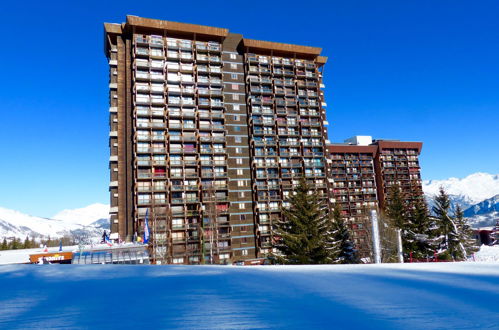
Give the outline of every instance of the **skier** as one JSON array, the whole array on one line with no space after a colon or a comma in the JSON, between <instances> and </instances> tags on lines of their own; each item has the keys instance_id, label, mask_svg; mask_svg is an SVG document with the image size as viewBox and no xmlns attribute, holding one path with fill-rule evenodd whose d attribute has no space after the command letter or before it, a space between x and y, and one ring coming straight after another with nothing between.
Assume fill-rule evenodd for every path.
<instances>
[{"instance_id":1,"label":"skier","mask_svg":"<svg viewBox=\"0 0 499 330\"><path fill-rule=\"evenodd\" d=\"M106 243L107 235L106 229L105 231L104 229L104 233L103 233L101 242L102 244Z\"/></svg>"}]
</instances>

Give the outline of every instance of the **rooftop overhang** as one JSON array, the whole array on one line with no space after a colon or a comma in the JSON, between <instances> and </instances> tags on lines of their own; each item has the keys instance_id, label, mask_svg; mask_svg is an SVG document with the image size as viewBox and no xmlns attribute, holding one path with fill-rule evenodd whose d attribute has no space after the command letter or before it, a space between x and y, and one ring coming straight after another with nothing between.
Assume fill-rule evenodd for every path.
<instances>
[{"instance_id":1,"label":"rooftop overhang","mask_svg":"<svg viewBox=\"0 0 499 330\"><path fill-rule=\"evenodd\" d=\"M207 26L183 23L146 18L135 16L128 15L126 22L127 26L148 28L153 29L164 30L172 32L183 33L190 33L200 35L220 37L225 38L229 33L228 29Z\"/></svg>"},{"instance_id":2,"label":"rooftop overhang","mask_svg":"<svg viewBox=\"0 0 499 330\"><path fill-rule=\"evenodd\" d=\"M348 153L363 154L370 154L374 157L378 148L378 147L374 145L364 146L355 145L339 144L332 144L327 147L329 154L344 154Z\"/></svg>"},{"instance_id":3,"label":"rooftop overhang","mask_svg":"<svg viewBox=\"0 0 499 330\"><path fill-rule=\"evenodd\" d=\"M104 25L105 33L112 34L121 34L122 32L122 26L121 24L111 23L104 23Z\"/></svg>"},{"instance_id":4,"label":"rooftop overhang","mask_svg":"<svg viewBox=\"0 0 499 330\"><path fill-rule=\"evenodd\" d=\"M413 142L393 141L389 141L379 140L375 142L378 146L379 146L380 150L387 149L416 149L419 155L420 151L421 153L423 143L421 142Z\"/></svg>"},{"instance_id":5,"label":"rooftop overhang","mask_svg":"<svg viewBox=\"0 0 499 330\"><path fill-rule=\"evenodd\" d=\"M257 40L243 38L243 46L251 50L269 51L273 52L303 55L310 57L315 57L319 56L322 50L321 48L306 46L273 42Z\"/></svg>"}]
</instances>

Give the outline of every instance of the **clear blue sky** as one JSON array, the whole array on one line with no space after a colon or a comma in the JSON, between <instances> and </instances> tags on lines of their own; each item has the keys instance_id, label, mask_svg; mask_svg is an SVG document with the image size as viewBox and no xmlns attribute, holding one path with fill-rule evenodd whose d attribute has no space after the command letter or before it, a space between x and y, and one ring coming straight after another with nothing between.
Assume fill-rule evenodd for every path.
<instances>
[{"instance_id":1,"label":"clear blue sky","mask_svg":"<svg viewBox=\"0 0 499 330\"><path fill-rule=\"evenodd\" d=\"M421 158L423 179L444 179L452 176L461 177L477 171L499 174L499 1L301 1L199 1L142 1L64 1L27 1L3 4L0 14L0 27L4 33L0 57L0 104L2 123L0 131L0 206L42 216L51 216L61 209L81 207L97 202L108 203L108 109L107 64L103 50L103 22L124 22L126 14L228 28L249 38L277 41L322 47L324 55L330 57L325 69L326 96L331 140L338 142L353 135L371 135L377 138L424 141Z\"/></svg>"}]
</instances>

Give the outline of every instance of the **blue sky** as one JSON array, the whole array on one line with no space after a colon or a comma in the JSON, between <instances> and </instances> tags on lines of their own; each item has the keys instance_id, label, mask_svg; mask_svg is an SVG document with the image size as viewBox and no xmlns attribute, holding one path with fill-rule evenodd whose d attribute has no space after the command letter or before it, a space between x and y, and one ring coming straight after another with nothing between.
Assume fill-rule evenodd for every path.
<instances>
[{"instance_id":1,"label":"blue sky","mask_svg":"<svg viewBox=\"0 0 499 330\"><path fill-rule=\"evenodd\" d=\"M290 1L199 1L143 1L86 1L79 4L72 1L25 1L20 4L4 4L0 13L0 27L5 31L0 59L0 110L2 121L0 133L0 206L42 216L51 216L63 208L82 207L95 202L108 203L108 113L107 64L103 50L103 22L124 22L126 14L222 27L250 38L323 47L323 55L330 57L325 69L326 96L331 141L338 142L353 135L371 135L377 138L424 141L421 158L423 179L444 179L452 176L461 177L479 171L499 174L499 1Z\"/></svg>"}]
</instances>

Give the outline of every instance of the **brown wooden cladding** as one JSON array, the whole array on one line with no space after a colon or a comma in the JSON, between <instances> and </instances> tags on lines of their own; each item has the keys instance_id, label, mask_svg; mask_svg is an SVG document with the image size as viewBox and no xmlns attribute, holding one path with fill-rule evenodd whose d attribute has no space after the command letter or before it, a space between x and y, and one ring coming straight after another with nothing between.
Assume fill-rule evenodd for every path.
<instances>
[{"instance_id":1,"label":"brown wooden cladding","mask_svg":"<svg viewBox=\"0 0 499 330\"><path fill-rule=\"evenodd\" d=\"M244 47L267 50L271 50L279 52L292 53L302 54L309 55L313 55L317 56L320 55L322 49L316 47L304 46L289 44L273 42L257 40L243 38L243 43Z\"/></svg>"},{"instance_id":2,"label":"brown wooden cladding","mask_svg":"<svg viewBox=\"0 0 499 330\"><path fill-rule=\"evenodd\" d=\"M331 145L327 147L330 154L339 153L369 153L373 155L374 156L379 148L375 145L364 146L352 145Z\"/></svg>"},{"instance_id":3,"label":"brown wooden cladding","mask_svg":"<svg viewBox=\"0 0 499 330\"><path fill-rule=\"evenodd\" d=\"M165 30L175 32L184 32L196 34L213 36L222 37L226 37L229 33L228 29L207 26L191 24L160 20L128 15L127 18L127 24L131 26L150 28Z\"/></svg>"},{"instance_id":4,"label":"brown wooden cladding","mask_svg":"<svg viewBox=\"0 0 499 330\"><path fill-rule=\"evenodd\" d=\"M422 142L412 142L392 141L385 141L381 140L376 142L380 149L417 149L419 154L421 152L422 148Z\"/></svg>"}]
</instances>

